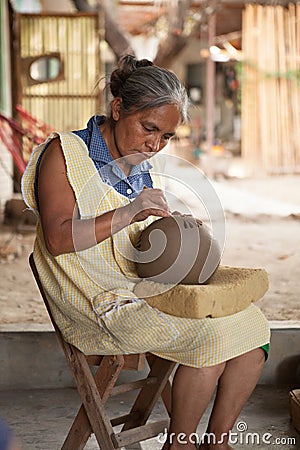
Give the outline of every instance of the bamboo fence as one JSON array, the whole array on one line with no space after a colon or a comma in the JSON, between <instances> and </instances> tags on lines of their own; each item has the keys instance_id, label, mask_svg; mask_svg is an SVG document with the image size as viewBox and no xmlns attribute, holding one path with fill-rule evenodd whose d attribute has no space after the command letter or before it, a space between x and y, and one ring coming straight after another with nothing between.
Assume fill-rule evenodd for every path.
<instances>
[{"instance_id":1,"label":"bamboo fence","mask_svg":"<svg viewBox=\"0 0 300 450\"><path fill-rule=\"evenodd\" d=\"M242 45L243 54L241 82L242 149L242 155L252 173L295 173L300 171L300 4L291 4L286 7L278 5L266 5L250 4L246 6L243 15L243 26Z\"/></svg>"}]
</instances>

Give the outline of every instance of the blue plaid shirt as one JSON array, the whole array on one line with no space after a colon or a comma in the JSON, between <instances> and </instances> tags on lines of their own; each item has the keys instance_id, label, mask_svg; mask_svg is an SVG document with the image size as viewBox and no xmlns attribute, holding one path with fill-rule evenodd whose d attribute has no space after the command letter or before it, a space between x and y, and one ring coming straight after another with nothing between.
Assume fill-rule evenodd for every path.
<instances>
[{"instance_id":1,"label":"blue plaid shirt","mask_svg":"<svg viewBox=\"0 0 300 450\"><path fill-rule=\"evenodd\" d=\"M149 172L152 166L147 159L138 165L133 166L129 176L127 178L119 166L112 158L102 134L99 127L105 120L105 116L94 115L87 123L87 128L73 132L83 140L89 149L89 156L93 161L103 182L112 186L116 189L116 191L130 199L134 199L142 190L144 186L151 188L153 187L151 176Z\"/></svg>"}]
</instances>

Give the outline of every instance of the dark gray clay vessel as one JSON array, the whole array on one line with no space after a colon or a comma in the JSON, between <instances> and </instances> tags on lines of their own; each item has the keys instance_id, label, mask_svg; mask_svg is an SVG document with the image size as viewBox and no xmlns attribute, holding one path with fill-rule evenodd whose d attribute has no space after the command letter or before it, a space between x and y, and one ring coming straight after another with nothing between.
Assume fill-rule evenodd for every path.
<instances>
[{"instance_id":1,"label":"dark gray clay vessel","mask_svg":"<svg viewBox=\"0 0 300 450\"><path fill-rule=\"evenodd\" d=\"M187 216L175 215L170 217L159 219L150 224L141 234L136 246L136 266L139 277L149 279L156 282L178 284L201 284L206 283L213 274L219 265L221 256L221 250L219 245L212 235L211 229L200 220Z\"/></svg>"}]
</instances>

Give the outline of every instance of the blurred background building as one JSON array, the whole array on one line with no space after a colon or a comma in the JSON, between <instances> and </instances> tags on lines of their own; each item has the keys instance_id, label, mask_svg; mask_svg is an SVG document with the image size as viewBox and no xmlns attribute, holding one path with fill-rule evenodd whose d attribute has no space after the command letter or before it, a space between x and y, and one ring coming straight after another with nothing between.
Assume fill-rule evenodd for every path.
<instances>
[{"instance_id":1,"label":"blurred background building","mask_svg":"<svg viewBox=\"0 0 300 450\"><path fill-rule=\"evenodd\" d=\"M227 176L235 175L298 173L300 164L300 138L299 134L300 104L300 5L295 1L263 1L251 3L240 0L25 0L1 0L0 7L1 33L0 110L0 210L13 193L19 191L20 178L34 145L42 141L51 130L70 130L84 127L89 117L96 113L105 113L109 96L103 89L105 82L117 60L123 53L134 53L139 58L148 58L176 72L187 87L191 103L191 124L180 129L172 151L202 166L210 175L218 167ZM244 170L230 173L227 162L237 157L242 161Z\"/></svg>"}]
</instances>

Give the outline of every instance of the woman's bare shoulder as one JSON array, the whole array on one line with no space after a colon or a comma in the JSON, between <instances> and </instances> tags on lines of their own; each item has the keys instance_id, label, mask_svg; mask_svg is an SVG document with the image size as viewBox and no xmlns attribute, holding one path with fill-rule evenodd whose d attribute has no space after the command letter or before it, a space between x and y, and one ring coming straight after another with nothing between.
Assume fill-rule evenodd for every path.
<instances>
[{"instance_id":1,"label":"woman's bare shoulder","mask_svg":"<svg viewBox=\"0 0 300 450\"><path fill-rule=\"evenodd\" d=\"M51 140L46 149L42 157L40 167L40 171L39 169L40 175L46 169L49 175L49 170L61 167L65 167L65 162L61 144L60 139L59 137L56 137Z\"/></svg>"}]
</instances>

